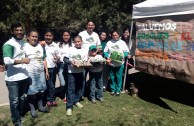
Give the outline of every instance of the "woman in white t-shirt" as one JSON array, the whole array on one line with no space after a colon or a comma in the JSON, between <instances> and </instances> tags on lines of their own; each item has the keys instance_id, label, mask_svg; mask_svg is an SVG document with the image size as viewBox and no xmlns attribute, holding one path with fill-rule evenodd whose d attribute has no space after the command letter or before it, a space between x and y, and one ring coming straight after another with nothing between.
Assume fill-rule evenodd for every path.
<instances>
[{"instance_id":1,"label":"woman in white t-shirt","mask_svg":"<svg viewBox=\"0 0 194 126\"><path fill-rule=\"evenodd\" d=\"M59 46L60 52L60 61L57 65L58 77L59 77L60 85L62 88L62 96L60 97L64 97L64 98L63 102L65 103L67 102L66 97L66 86L68 78L67 79L68 70L68 66L66 63L65 65L63 60L64 58L67 54L69 50L69 48L73 46L72 40L71 39L71 35L70 31L66 30L65 29L62 33L61 40L59 43L56 44Z\"/></svg>"},{"instance_id":2,"label":"woman in white t-shirt","mask_svg":"<svg viewBox=\"0 0 194 126\"><path fill-rule=\"evenodd\" d=\"M29 86L28 93L27 93L31 116L34 118L38 117L38 115L36 114L35 107L37 103L38 105L38 110L42 112L46 112L49 110L45 107L43 107L42 99L44 91L47 89L46 83L46 79L50 78L49 77L46 60L45 57L46 57L46 53L42 46L38 43L38 32L34 30L32 30L28 35L27 37L28 43L25 43L24 47L26 58L27 56L30 60L30 63L26 65L26 68L29 74ZM37 102L38 100L38 104Z\"/></svg>"},{"instance_id":3,"label":"woman in white t-shirt","mask_svg":"<svg viewBox=\"0 0 194 126\"><path fill-rule=\"evenodd\" d=\"M108 41L105 47L104 52L104 56L107 60L107 64L109 65L109 74L111 82L110 83L111 95L114 95L116 92L116 96L119 96L120 94L121 89L122 85L122 78L124 67L124 60L128 55L129 51L128 47L124 41L119 38L120 37L118 32L117 31L113 31L111 35L112 35L112 39Z\"/></svg>"}]
</instances>

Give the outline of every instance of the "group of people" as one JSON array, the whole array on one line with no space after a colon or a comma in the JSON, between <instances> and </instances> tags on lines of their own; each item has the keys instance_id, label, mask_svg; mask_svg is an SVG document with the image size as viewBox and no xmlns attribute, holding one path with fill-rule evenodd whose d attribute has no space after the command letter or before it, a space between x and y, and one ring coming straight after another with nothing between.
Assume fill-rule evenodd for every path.
<instances>
[{"instance_id":1,"label":"group of people","mask_svg":"<svg viewBox=\"0 0 194 126\"><path fill-rule=\"evenodd\" d=\"M103 89L106 90L108 83L108 77L110 81L109 85L110 89L110 94L113 95L119 96L122 89L122 78L126 59L132 57L128 47L130 29L125 29L123 33L123 37L120 37L118 30L110 33L112 39L108 40L108 34L104 31L100 32L99 35L94 31L95 25L93 21L88 21L86 25L86 29L73 38L71 38L71 33L67 30L63 31L60 42L54 42L54 35L53 30L47 29L44 34L44 41L38 41L39 36L38 32L34 29L28 32L26 38L27 42L23 42L24 31L21 23L15 23L11 25L11 32L13 36L3 45L3 59L6 67L5 76L5 80L9 93L10 108L12 121L15 126L21 126L21 116L24 98L27 93L28 102L30 109L30 113L33 118L37 118L38 116L36 108L41 112L48 113L48 107L57 106L55 91L55 87L56 75L58 75L60 85L64 94L64 102L66 102L66 115L71 117L74 105L82 109L83 105L79 102L86 91L86 86L89 86L89 98L94 105L97 101L104 102L103 93ZM43 103L43 98L46 98L46 108ZM89 75L89 85L86 80L88 73Z\"/></svg>"}]
</instances>

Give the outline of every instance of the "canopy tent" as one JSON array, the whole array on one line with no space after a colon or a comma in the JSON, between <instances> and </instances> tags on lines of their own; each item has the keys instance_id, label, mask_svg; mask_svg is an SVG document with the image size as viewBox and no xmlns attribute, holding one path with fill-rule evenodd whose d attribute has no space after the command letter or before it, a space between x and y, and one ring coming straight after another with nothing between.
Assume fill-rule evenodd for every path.
<instances>
[{"instance_id":1,"label":"canopy tent","mask_svg":"<svg viewBox=\"0 0 194 126\"><path fill-rule=\"evenodd\" d=\"M133 5L132 21L131 26L131 32L133 28L133 23L135 19L135 25L137 29L136 34L136 42L135 65L135 69L147 73L163 77L181 80L187 82L194 84L194 65L193 67L194 59L194 0L149 0ZM123 91L125 85L126 79L127 69L126 67L125 74L123 84ZM134 42L129 45L130 50ZM131 33L130 38L132 35L132 31Z\"/></svg>"},{"instance_id":2,"label":"canopy tent","mask_svg":"<svg viewBox=\"0 0 194 126\"><path fill-rule=\"evenodd\" d=\"M131 26L131 32L133 28L133 22L136 27L136 40L129 45L130 50L133 44L136 46L135 53L135 69L149 74L156 75L167 78L175 79L183 81L194 84L194 65L193 67L194 59L194 0L159 0L161 1L153 0L149 0L133 5L132 21ZM125 75L123 85L124 90L126 75L127 71L125 71Z\"/></svg>"},{"instance_id":3,"label":"canopy tent","mask_svg":"<svg viewBox=\"0 0 194 126\"><path fill-rule=\"evenodd\" d=\"M194 0L158 0L160 1L154 0L148 0L141 3L137 4L133 6L133 10L132 19L134 19L150 17L166 16L173 15L190 14L194 13Z\"/></svg>"}]
</instances>

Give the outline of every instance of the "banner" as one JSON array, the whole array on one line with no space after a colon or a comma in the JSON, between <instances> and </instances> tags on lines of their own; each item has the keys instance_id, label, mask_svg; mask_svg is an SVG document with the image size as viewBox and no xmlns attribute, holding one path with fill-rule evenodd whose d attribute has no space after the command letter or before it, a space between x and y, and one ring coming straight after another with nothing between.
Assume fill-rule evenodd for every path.
<instances>
[{"instance_id":1,"label":"banner","mask_svg":"<svg viewBox=\"0 0 194 126\"><path fill-rule=\"evenodd\" d=\"M194 14L186 14L188 15L165 16L157 17L153 17L141 19L136 19L136 26L137 30L136 35L136 56L135 60L136 65L136 69L147 73L173 79L177 79L183 81L194 84Z\"/></svg>"}]
</instances>

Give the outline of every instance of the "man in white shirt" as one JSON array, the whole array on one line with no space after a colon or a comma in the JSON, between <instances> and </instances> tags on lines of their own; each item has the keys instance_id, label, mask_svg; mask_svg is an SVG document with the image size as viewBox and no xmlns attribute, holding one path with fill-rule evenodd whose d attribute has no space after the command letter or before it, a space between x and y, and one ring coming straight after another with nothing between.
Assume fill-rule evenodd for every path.
<instances>
[{"instance_id":1,"label":"man in white shirt","mask_svg":"<svg viewBox=\"0 0 194 126\"><path fill-rule=\"evenodd\" d=\"M94 33L95 24L91 21L88 21L86 26L86 30L83 31L79 33L79 36L83 37L82 38L83 43L82 44L83 47L88 50L91 45L93 45L97 46L97 47L101 45L101 43L98 35L95 31Z\"/></svg>"},{"instance_id":2,"label":"man in white shirt","mask_svg":"<svg viewBox=\"0 0 194 126\"><path fill-rule=\"evenodd\" d=\"M87 52L89 51L89 47L92 45L94 45L98 47L102 46L101 45L101 42L97 33L95 31L94 33L95 26L94 22L90 20L89 20L86 25L86 30L83 31L79 33L79 36L83 37L82 38L82 42L83 40L82 46ZM85 91L85 89L84 91L86 83L86 79L88 71L87 68L84 73L85 78L83 86L82 95L83 96Z\"/></svg>"},{"instance_id":3,"label":"man in white shirt","mask_svg":"<svg viewBox=\"0 0 194 126\"><path fill-rule=\"evenodd\" d=\"M21 126L21 115L22 107L25 96L25 95L27 92L28 77L29 77L28 73L26 69L26 63L27 65L30 61L30 59L29 58L25 58L25 52L23 48L24 47L24 43L22 40L24 34L22 25L20 24L22 23L15 23L11 25L11 32L13 36L13 37L6 42L3 46L3 56L4 64L6 65L5 80L7 88L8 88L9 94L10 108L12 121L14 125L15 126Z\"/></svg>"}]
</instances>

